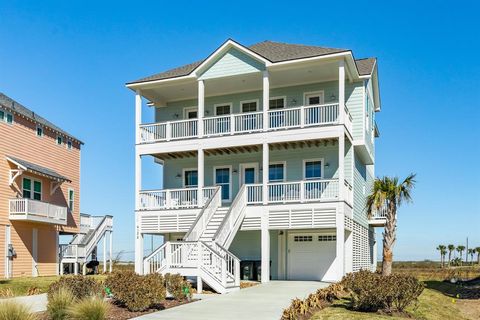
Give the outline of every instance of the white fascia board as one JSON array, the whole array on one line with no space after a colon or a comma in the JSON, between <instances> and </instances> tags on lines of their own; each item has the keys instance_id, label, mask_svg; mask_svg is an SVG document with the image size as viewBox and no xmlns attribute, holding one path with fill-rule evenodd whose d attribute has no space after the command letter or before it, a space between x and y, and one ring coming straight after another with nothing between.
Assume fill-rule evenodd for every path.
<instances>
[{"instance_id":1,"label":"white fascia board","mask_svg":"<svg viewBox=\"0 0 480 320\"><path fill-rule=\"evenodd\" d=\"M182 83L180 82L187 80L192 80L196 79L195 73L194 75L193 72L191 74L184 76L182 76L171 78L157 80L147 81L135 83L126 84L126 87L134 91L151 88L160 85L168 83L168 84L173 85L177 84L176 82Z\"/></svg>"}]
</instances>

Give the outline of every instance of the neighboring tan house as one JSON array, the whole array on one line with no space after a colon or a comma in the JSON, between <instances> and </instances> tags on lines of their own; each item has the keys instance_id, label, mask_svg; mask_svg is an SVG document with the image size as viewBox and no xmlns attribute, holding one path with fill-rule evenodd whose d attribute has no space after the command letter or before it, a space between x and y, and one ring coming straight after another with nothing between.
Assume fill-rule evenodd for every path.
<instances>
[{"instance_id":1,"label":"neighboring tan house","mask_svg":"<svg viewBox=\"0 0 480 320\"><path fill-rule=\"evenodd\" d=\"M351 50L289 44L267 41L247 47L229 39L204 60L183 66L129 83L127 87L136 92L136 255L135 266L138 273L161 272L178 272L186 276L196 277L201 291L203 281L221 293L238 289L241 278L266 281L272 279L338 281L348 272L376 268L374 226L381 226L385 221L380 212L369 222L365 209L365 200L374 178L376 124L375 112L380 111L380 102L376 58L355 59ZM163 181L158 181L158 190L142 190L142 160L151 156L163 171ZM144 258L144 236L148 234L164 235L166 242ZM142 100L155 109L155 119L144 121L142 117Z\"/></svg>"},{"instance_id":2,"label":"neighboring tan house","mask_svg":"<svg viewBox=\"0 0 480 320\"><path fill-rule=\"evenodd\" d=\"M0 260L0 276L6 278L24 276L40 276L59 274L59 235L76 235L74 239L88 232L84 222L93 220L88 216L80 214L80 157L82 142L62 129L0 92L0 251L2 252ZM68 261L71 263L80 262L77 253L75 261ZM88 229L96 227L92 223ZM78 270L78 266L72 269Z\"/></svg>"}]
</instances>

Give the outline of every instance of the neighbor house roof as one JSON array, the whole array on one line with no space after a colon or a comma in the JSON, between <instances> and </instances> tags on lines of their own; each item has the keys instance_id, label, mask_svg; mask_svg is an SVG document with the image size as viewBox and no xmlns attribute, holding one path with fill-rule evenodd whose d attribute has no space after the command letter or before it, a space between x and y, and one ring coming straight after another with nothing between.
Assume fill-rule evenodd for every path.
<instances>
[{"instance_id":1,"label":"neighbor house roof","mask_svg":"<svg viewBox=\"0 0 480 320\"><path fill-rule=\"evenodd\" d=\"M273 63L319 56L350 51L348 49L332 48L283 43L270 41L259 42L246 48ZM131 82L129 83L135 83L159 80L174 78L188 75L194 71L205 60L201 60L196 62L175 68L156 74ZM375 58L368 58L364 59L355 60L360 75L369 75L373 70Z\"/></svg>"},{"instance_id":2,"label":"neighbor house roof","mask_svg":"<svg viewBox=\"0 0 480 320\"><path fill-rule=\"evenodd\" d=\"M36 174L42 175L54 180L71 182L71 180L66 177L59 174L53 170L33 163L17 158L9 156L7 156L7 160L16 165L20 167L24 170L32 172Z\"/></svg>"},{"instance_id":3,"label":"neighbor house roof","mask_svg":"<svg viewBox=\"0 0 480 320\"><path fill-rule=\"evenodd\" d=\"M41 125L49 128L61 134L77 141L82 144L84 143L72 135L58 127L52 123L29 109L11 98L0 92L0 105L11 111L27 118Z\"/></svg>"}]
</instances>

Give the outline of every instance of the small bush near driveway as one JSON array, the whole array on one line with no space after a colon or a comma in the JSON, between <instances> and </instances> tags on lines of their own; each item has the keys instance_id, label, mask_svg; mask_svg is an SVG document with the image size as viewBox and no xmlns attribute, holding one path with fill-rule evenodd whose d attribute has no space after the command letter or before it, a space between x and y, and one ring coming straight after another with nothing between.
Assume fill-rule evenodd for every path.
<instances>
[{"instance_id":1,"label":"small bush near driveway","mask_svg":"<svg viewBox=\"0 0 480 320\"><path fill-rule=\"evenodd\" d=\"M53 282L49 287L48 292L48 300L57 291L61 288L66 288L73 294L76 299L81 299L95 295L103 296L103 286L93 278L79 275L76 276L66 276L62 277L57 281Z\"/></svg>"}]
</instances>

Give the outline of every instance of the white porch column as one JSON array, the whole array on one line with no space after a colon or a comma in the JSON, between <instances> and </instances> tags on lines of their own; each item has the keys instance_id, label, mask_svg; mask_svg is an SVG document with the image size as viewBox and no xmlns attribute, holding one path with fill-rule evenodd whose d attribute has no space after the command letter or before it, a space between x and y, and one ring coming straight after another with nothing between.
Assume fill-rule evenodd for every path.
<instances>
[{"instance_id":1,"label":"white porch column","mask_svg":"<svg viewBox=\"0 0 480 320\"><path fill-rule=\"evenodd\" d=\"M268 130L269 121L268 117L269 103L270 98L269 89L269 74L267 70L263 71L263 130L266 131Z\"/></svg>"},{"instance_id":2,"label":"white porch column","mask_svg":"<svg viewBox=\"0 0 480 320\"><path fill-rule=\"evenodd\" d=\"M262 164L262 195L263 203L264 205L268 204L268 191L269 169L269 148L268 143L263 143Z\"/></svg>"},{"instance_id":3,"label":"white porch column","mask_svg":"<svg viewBox=\"0 0 480 320\"><path fill-rule=\"evenodd\" d=\"M204 205L203 201L204 199L203 195L204 181L204 150L202 149L198 149L197 157L198 159L197 174L199 175L197 176L198 182L198 203L200 207Z\"/></svg>"},{"instance_id":4,"label":"white porch column","mask_svg":"<svg viewBox=\"0 0 480 320\"><path fill-rule=\"evenodd\" d=\"M337 279L334 280L338 281L345 275L345 239L344 216L344 209L343 211L344 204L340 202L338 204L336 219L336 258L335 258L337 274Z\"/></svg>"},{"instance_id":5,"label":"white porch column","mask_svg":"<svg viewBox=\"0 0 480 320\"><path fill-rule=\"evenodd\" d=\"M140 126L142 119L142 98L139 90L136 91L135 100L135 126L136 140L136 144L140 144Z\"/></svg>"},{"instance_id":6,"label":"white porch column","mask_svg":"<svg viewBox=\"0 0 480 320\"><path fill-rule=\"evenodd\" d=\"M109 234L109 271L111 274L112 270L112 264L113 246L113 231L110 231Z\"/></svg>"},{"instance_id":7,"label":"white porch column","mask_svg":"<svg viewBox=\"0 0 480 320\"><path fill-rule=\"evenodd\" d=\"M261 283L265 283L270 281L270 236L268 226L268 211L266 211L262 214L261 221Z\"/></svg>"},{"instance_id":8,"label":"white porch column","mask_svg":"<svg viewBox=\"0 0 480 320\"><path fill-rule=\"evenodd\" d=\"M107 233L105 233L103 241L103 273L106 273L107 267Z\"/></svg>"},{"instance_id":9,"label":"white porch column","mask_svg":"<svg viewBox=\"0 0 480 320\"><path fill-rule=\"evenodd\" d=\"M339 61L338 75L339 81L339 95L338 93L339 101L339 123L344 124L345 114L344 107L345 109L345 69L344 60L340 60L342 61Z\"/></svg>"},{"instance_id":10,"label":"white porch column","mask_svg":"<svg viewBox=\"0 0 480 320\"><path fill-rule=\"evenodd\" d=\"M339 157L338 166L338 178L339 182L338 187L338 191L339 193L338 198L340 202L344 200L345 188L345 182L344 184L345 176L345 137L343 133L343 131L338 138L338 159Z\"/></svg>"},{"instance_id":11,"label":"white porch column","mask_svg":"<svg viewBox=\"0 0 480 320\"><path fill-rule=\"evenodd\" d=\"M140 231L140 214L141 214L138 210L140 206L140 200L139 193L141 189L142 173L141 155L136 154L135 163L135 207L136 211L135 214L135 271L139 274L143 274L143 236Z\"/></svg>"},{"instance_id":12,"label":"white porch column","mask_svg":"<svg viewBox=\"0 0 480 320\"><path fill-rule=\"evenodd\" d=\"M198 132L198 136L201 137L203 136L203 124L205 95L205 91L204 80L198 80L198 113L197 111L198 119L198 129L197 127Z\"/></svg>"}]
</instances>

